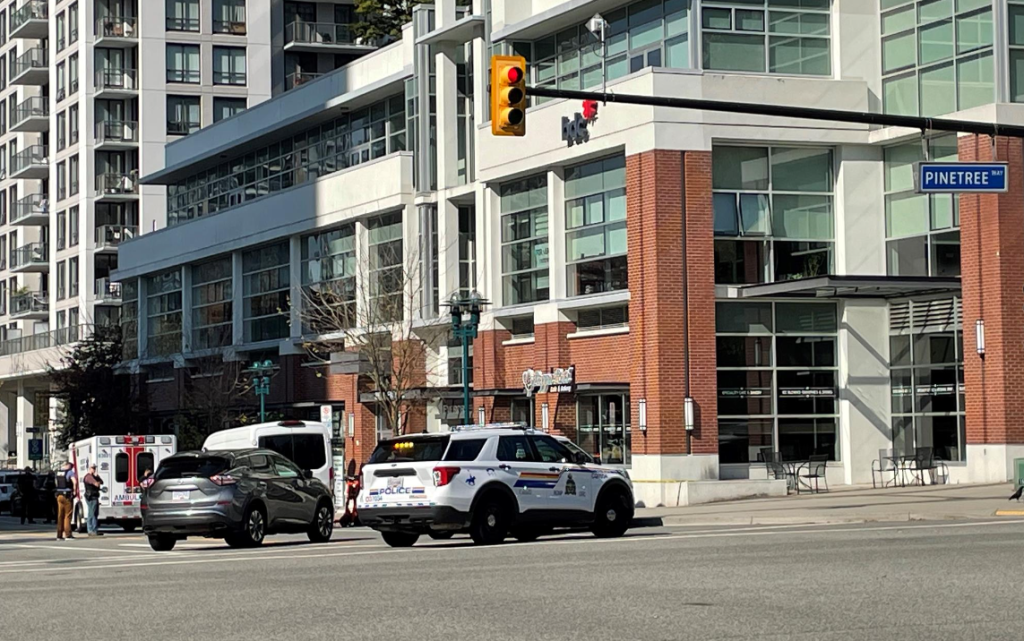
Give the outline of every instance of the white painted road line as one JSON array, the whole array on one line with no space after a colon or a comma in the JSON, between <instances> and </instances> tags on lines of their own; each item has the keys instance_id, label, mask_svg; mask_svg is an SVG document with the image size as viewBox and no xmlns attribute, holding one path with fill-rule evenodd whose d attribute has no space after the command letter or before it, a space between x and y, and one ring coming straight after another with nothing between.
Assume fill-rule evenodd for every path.
<instances>
[{"instance_id":1,"label":"white painted road line","mask_svg":"<svg viewBox=\"0 0 1024 641\"><path fill-rule=\"evenodd\" d=\"M75 542L64 542L64 543L48 545L32 544L9 544L9 547L57 550L64 552L85 551L111 553L115 549L83 546ZM127 553L152 555L157 553L152 551L148 552L134 551L127 551L121 551Z\"/></svg>"}]
</instances>

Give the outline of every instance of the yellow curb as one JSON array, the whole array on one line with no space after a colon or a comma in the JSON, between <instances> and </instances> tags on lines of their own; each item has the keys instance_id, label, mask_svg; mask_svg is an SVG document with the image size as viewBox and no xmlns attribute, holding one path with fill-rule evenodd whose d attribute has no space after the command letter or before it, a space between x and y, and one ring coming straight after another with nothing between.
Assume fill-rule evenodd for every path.
<instances>
[{"instance_id":1,"label":"yellow curb","mask_svg":"<svg viewBox=\"0 0 1024 641\"><path fill-rule=\"evenodd\" d=\"M1024 516L1024 510L997 510L995 514L997 516L1015 516L1017 517Z\"/></svg>"}]
</instances>

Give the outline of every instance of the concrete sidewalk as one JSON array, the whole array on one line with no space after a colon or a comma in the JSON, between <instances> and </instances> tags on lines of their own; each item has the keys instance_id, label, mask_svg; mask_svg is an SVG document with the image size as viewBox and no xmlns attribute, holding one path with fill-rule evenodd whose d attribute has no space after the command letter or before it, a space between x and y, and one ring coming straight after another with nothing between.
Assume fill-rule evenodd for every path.
<instances>
[{"instance_id":1,"label":"concrete sidewalk","mask_svg":"<svg viewBox=\"0 0 1024 641\"><path fill-rule=\"evenodd\" d=\"M636 511L637 525L658 526L812 524L823 524L933 520L989 519L998 516L1024 516L1024 502L1011 502L1007 500L1015 488L1010 484L992 485L963 485L873 489L869 487L845 487L823 494L754 499L676 508L641 508Z\"/></svg>"}]
</instances>

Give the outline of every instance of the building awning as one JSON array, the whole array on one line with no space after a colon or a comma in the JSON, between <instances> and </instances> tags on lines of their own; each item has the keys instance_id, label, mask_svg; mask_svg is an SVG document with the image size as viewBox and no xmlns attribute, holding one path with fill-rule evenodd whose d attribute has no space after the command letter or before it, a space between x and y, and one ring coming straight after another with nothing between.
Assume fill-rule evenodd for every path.
<instances>
[{"instance_id":1,"label":"building awning","mask_svg":"<svg viewBox=\"0 0 1024 641\"><path fill-rule=\"evenodd\" d=\"M822 276L816 277L737 287L738 297L743 299L775 297L846 298L880 298L884 299L918 295L943 294L955 293L961 291L961 281L959 277L912 277L890 276Z\"/></svg>"}]
</instances>

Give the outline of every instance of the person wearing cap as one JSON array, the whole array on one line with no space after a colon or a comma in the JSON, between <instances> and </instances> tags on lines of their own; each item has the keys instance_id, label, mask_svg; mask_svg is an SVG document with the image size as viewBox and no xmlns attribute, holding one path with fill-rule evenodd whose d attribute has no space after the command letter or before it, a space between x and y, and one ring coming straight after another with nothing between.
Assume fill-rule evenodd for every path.
<instances>
[{"instance_id":1,"label":"person wearing cap","mask_svg":"<svg viewBox=\"0 0 1024 641\"><path fill-rule=\"evenodd\" d=\"M98 515L100 491L103 485L103 480L97 473L97 465L91 464L88 469L88 473L83 479L85 499L87 507L87 528L88 536L92 537L101 535L98 531Z\"/></svg>"}]
</instances>

